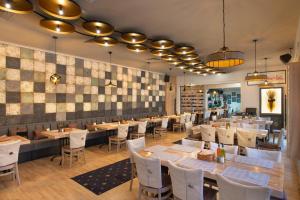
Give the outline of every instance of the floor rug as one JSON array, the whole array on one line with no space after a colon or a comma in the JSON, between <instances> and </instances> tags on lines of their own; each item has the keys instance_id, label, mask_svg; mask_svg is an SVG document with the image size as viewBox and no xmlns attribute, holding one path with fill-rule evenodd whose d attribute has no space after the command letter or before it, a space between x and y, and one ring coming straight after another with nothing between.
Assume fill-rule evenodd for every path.
<instances>
[{"instance_id":1,"label":"floor rug","mask_svg":"<svg viewBox=\"0 0 300 200\"><path fill-rule=\"evenodd\" d=\"M80 175L72 178L75 181L84 187L91 191L97 195L99 195L126 182L130 180L131 178L131 168L130 159L126 159L120 161L89 172Z\"/></svg>"}]
</instances>

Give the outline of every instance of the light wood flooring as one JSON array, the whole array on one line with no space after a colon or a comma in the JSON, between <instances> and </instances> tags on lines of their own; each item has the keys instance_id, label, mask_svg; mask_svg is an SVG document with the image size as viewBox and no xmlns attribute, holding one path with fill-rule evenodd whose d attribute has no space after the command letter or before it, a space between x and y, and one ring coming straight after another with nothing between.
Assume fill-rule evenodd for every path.
<instances>
[{"instance_id":1,"label":"light wood flooring","mask_svg":"<svg viewBox=\"0 0 300 200\"><path fill-rule=\"evenodd\" d=\"M136 180L134 181L133 190L129 192L129 182L123 184L99 196L94 194L71 179L73 177L98 168L111 164L123 159L128 158L127 150L123 150L118 153L116 151L108 152L107 145L99 149L97 145L86 149L86 164L79 163L75 163L72 168L59 166L59 159L57 159L53 162L51 162L49 157L36 160L20 164L19 168L21 179L21 184L19 187L13 182L8 179L0 179L0 200L95 200L133 200L137 198L138 185ZM300 200L299 189L299 177L297 174L297 168L296 163L284 158L285 166L285 189L288 200ZM162 144L168 144L180 139L186 135L183 133L169 133L167 136L154 139L148 136L146 140L147 145Z\"/></svg>"}]
</instances>

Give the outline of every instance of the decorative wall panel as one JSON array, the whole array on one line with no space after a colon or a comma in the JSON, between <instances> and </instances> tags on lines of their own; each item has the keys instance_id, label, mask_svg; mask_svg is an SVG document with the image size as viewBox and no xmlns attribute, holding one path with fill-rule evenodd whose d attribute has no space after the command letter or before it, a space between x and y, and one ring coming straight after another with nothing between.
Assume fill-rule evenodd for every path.
<instances>
[{"instance_id":1,"label":"decorative wall panel","mask_svg":"<svg viewBox=\"0 0 300 200\"><path fill-rule=\"evenodd\" d=\"M145 71L138 69L125 67L93 60L78 58L71 56L59 54L56 55L50 52L16 46L8 44L0 44L0 111L1 125L5 125L49 121L55 121L70 120L84 118L110 116L120 116L145 113L152 114L162 113L164 111L165 91L165 84L163 80L163 74ZM49 81L50 76L55 73L59 74L62 77L60 83L55 85ZM105 87L111 78L118 87Z\"/></svg>"}]
</instances>

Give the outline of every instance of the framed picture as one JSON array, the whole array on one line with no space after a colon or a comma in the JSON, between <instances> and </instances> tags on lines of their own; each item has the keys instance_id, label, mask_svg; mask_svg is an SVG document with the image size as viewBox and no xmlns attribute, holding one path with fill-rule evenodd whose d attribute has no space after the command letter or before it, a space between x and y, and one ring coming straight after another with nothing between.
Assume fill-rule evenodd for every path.
<instances>
[{"instance_id":1,"label":"framed picture","mask_svg":"<svg viewBox=\"0 0 300 200\"><path fill-rule=\"evenodd\" d=\"M283 88L281 87L274 87L270 88L260 88L260 114L265 115L263 114L272 115L282 115L283 111Z\"/></svg>"},{"instance_id":2,"label":"framed picture","mask_svg":"<svg viewBox=\"0 0 300 200\"><path fill-rule=\"evenodd\" d=\"M268 82L272 84L286 84L286 70L279 70L277 71L267 71L267 74ZM259 85L264 83L264 81L257 81L255 82L247 82L247 85L250 86ZM266 73L261 73L264 74ZM248 74L250 74L249 72Z\"/></svg>"}]
</instances>

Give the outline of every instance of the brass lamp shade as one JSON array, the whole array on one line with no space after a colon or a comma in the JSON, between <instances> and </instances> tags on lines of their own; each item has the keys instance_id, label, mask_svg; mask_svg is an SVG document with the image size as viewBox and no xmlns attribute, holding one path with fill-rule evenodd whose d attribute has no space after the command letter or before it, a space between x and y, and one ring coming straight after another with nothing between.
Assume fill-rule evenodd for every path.
<instances>
[{"instance_id":1,"label":"brass lamp shade","mask_svg":"<svg viewBox=\"0 0 300 200\"><path fill-rule=\"evenodd\" d=\"M182 64L182 62L178 60L173 61L167 62L170 63L172 65L178 65Z\"/></svg>"},{"instance_id":2,"label":"brass lamp shade","mask_svg":"<svg viewBox=\"0 0 300 200\"><path fill-rule=\"evenodd\" d=\"M127 47L128 50L133 51L137 53L146 51L147 49L147 47L141 44L128 44Z\"/></svg>"},{"instance_id":3,"label":"brass lamp shade","mask_svg":"<svg viewBox=\"0 0 300 200\"><path fill-rule=\"evenodd\" d=\"M194 72L195 69L192 67L186 67L185 70L189 72Z\"/></svg>"},{"instance_id":4,"label":"brass lamp shade","mask_svg":"<svg viewBox=\"0 0 300 200\"><path fill-rule=\"evenodd\" d=\"M161 56L159 57L165 56L169 54L170 53L166 50L153 49L152 51L151 49L151 53L156 56Z\"/></svg>"},{"instance_id":5,"label":"brass lamp shade","mask_svg":"<svg viewBox=\"0 0 300 200\"><path fill-rule=\"evenodd\" d=\"M169 55L162 56L162 58L163 60L171 62L172 61L177 61L178 60L176 56L172 54L167 54Z\"/></svg>"},{"instance_id":6,"label":"brass lamp shade","mask_svg":"<svg viewBox=\"0 0 300 200\"><path fill-rule=\"evenodd\" d=\"M185 64L195 66L193 65L197 65L201 63L201 60L197 59L193 59L195 60L185 61Z\"/></svg>"},{"instance_id":7,"label":"brass lamp shade","mask_svg":"<svg viewBox=\"0 0 300 200\"><path fill-rule=\"evenodd\" d=\"M61 79L61 76L55 73L56 74L51 75L50 78L51 83L55 84L55 85L59 83Z\"/></svg>"},{"instance_id":8,"label":"brass lamp shade","mask_svg":"<svg viewBox=\"0 0 300 200\"><path fill-rule=\"evenodd\" d=\"M146 35L140 33L136 33L133 32L129 33L125 33L121 35L121 38L124 42L132 44L139 44L145 42L147 39Z\"/></svg>"},{"instance_id":9,"label":"brass lamp shade","mask_svg":"<svg viewBox=\"0 0 300 200\"><path fill-rule=\"evenodd\" d=\"M151 42L151 46L156 49L169 49L174 47L174 42L170 40L163 39L161 40L156 40Z\"/></svg>"},{"instance_id":10,"label":"brass lamp shade","mask_svg":"<svg viewBox=\"0 0 300 200\"><path fill-rule=\"evenodd\" d=\"M45 28L50 31L54 32L58 34L66 34L71 33L75 31L75 29L73 25L59 20L52 20L44 19L40 21L40 26L44 27Z\"/></svg>"},{"instance_id":11,"label":"brass lamp shade","mask_svg":"<svg viewBox=\"0 0 300 200\"><path fill-rule=\"evenodd\" d=\"M175 47L174 50L175 53L179 55L184 55L192 53L195 51L195 48L191 46L178 46L180 47Z\"/></svg>"},{"instance_id":12,"label":"brass lamp shade","mask_svg":"<svg viewBox=\"0 0 300 200\"><path fill-rule=\"evenodd\" d=\"M200 69L204 69L206 67L202 64L198 64L200 65L195 66L195 68Z\"/></svg>"},{"instance_id":13,"label":"brass lamp shade","mask_svg":"<svg viewBox=\"0 0 300 200\"><path fill-rule=\"evenodd\" d=\"M183 70L187 68L187 66L179 64L179 65L174 66L179 69Z\"/></svg>"},{"instance_id":14,"label":"brass lamp shade","mask_svg":"<svg viewBox=\"0 0 300 200\"><path fill-rule=\"evenodd\" d=\"M0 0L0 9L5 11L20 14L27 14L33 11L33 6L31 2L27 0L12 0L8 1L4 0Z\"/></svg>"},{"instance_id":15,"label":"brass lamp shade","mask_svg":"<svg viewBox=\"0 0 300 200\"><path fill-rule=\"evenodd\" d=\"M80 17L81 13L81 9L79 5L73 1L71 0L38 0L39 7L42 8L40 9L49 15L50 15L57 18L68 20L72 20L77 19Z\"/></svg>"},{"instance_id":16,"label":"brass lamp shade","mask_svg":"<svg viewBox=\"0 0 300 200\"><path fill-rule=\"evenodd\" d=\"M98 21L90 21L82 23L82 26L86 32L92 35L97 36L107 36L111 35L114 31L114 27L111 25L107 23Z\"/></svg>"},{"instance_id":17,"label":"brass lamp shade","mask_svg":"<svg viewBox=\"0 0 300 200\"><path fill-rule=\"evenodd\" d=\"M206 65L210 67L221 68L232 67L240 65L244 63L244 56L243 52L237 51L231 51L226 47L221 48L218 52L208 55L206 59Z\"/></svg>"},{"instance_id":18,"label":"brass lamp shade","mask_svg":"<svg viewBox=\"0 0 300 200\"><path fill-rule=\"evenodd\" d=\"M256 72L249 74L245 77L245 80L248 82L265 82L263 81L267 80L267 75Z\"/></svg>"},{"instance_id":19,"label":"brass lamp shade","mask_svg":"<svg viewBox=\"0 0 300 200\"><path fill-rule=\"evenodd\" d=\"M115 38L111 37L107 37L107 36L105 37L99 37L94 40L98 45L106 47L110 47L116 45L118 42Z\"/></svg>"},{"instance_id":20,"label":"brass lamp shade","mask_svg":"<svg viewBox=\"0 0 300 200\"><path fill-rule=\"evenodd\" d=\"M189 54L185 55L184 55L180 57L181 60L188 61L194 60L198 58L199 57L198 54L194 53Z\"/></svg>"}]
</instances>

